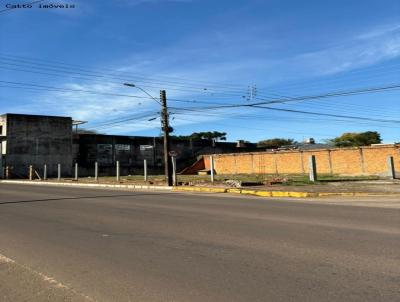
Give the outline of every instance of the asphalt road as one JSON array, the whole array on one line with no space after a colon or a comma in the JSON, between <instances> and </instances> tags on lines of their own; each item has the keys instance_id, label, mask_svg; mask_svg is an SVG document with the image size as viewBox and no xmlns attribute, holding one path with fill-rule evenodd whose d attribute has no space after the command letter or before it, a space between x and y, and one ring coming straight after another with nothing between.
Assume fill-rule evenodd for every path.
<instances>
[{"instance_id":1,"label":"asphalt road","mask_svg":"<svg viewBox=\"0 0 400 302\"><path fill-rule=\"evenodd\" d=\"M400 209L343 205L215 195L202 195L175 193L137 192L90 189L28 186L0 184L0 301L248 301L400 301Z\"/></svg>"}]
</instances>

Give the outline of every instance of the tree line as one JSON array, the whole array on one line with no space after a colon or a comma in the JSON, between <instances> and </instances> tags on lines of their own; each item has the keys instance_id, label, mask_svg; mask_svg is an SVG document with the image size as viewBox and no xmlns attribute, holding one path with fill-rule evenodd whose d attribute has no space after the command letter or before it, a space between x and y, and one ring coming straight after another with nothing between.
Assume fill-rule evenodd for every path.
<instances>
[{"instance_id":1,"label":"tree line","mask_svg":"<svg viewBox=\"0 0 400 302\"><path fill-rule=\"evenodd\" d=\"M379 132L373 131L369 131L365 132L347 132L333 139L324 141L328 145L338 147L348 147L367 146L373 144L378 144L382 142L381 136ZM204 139L212 141L226 141L227 132L210 131L205 132L195 132L189 135L173 136L176 139L180 139L185 140L189 139L194 140L200 140ZM257 143L257 147L264 148L272 149L279 148L285 146L292 146L300 144L296 140L289 138L272 138L270 139L262 140ZM312 140L310 143L314 143Z\"/></svg>"},{"instance_id":2,"label":"tree line","mask_svg":"<svg viewBox=\"0 0 400 302\"><path fill-rule=\"evenodd\" d=\"M348 147L369 146L369 145L382 143L381 135L376 131L369 131L365 132L347 132L333 139L324 141L325 144L337 147ZM206 131L204 132L194 132L190 135L170 136L173 138L179 140L207 140L216 142L219 141L227 141L227 132L211 131ZM300 143L293 139L289 138L273 138L262 140L257 142L258 148L274 149L286 146L294 146L300 144ZM78 134L98 134L97 132L84 129L78 129ZM315 143L312 141L308 143Z\"/></svg>"},{"instance_id":3,"label":"tree line","mask_svg":"<svg viewBox=\"0 0 400 302\"><path fill-rule=\"evenodd\" d=\"M375 131L368 131L366 132L348 132L341 135L333 139L324 141L328 145L338 147L349 147L368 146L374 144L380 144L382 141L381 137L379 133ZM296 145L300 143L293 139L277 138L263 140L258 142L258 147L269 148L279 148L285 146Z\"/></svg>"}]
</instances>

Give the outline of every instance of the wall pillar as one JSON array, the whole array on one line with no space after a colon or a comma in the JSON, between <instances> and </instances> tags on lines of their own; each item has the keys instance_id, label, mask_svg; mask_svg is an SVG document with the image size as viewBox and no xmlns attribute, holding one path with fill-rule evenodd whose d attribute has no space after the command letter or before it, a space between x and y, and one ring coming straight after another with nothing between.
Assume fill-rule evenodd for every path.
<instances>
[{"instance_id":1,"label":"wall pillar","mask_svg":"<svg viewBox=\"0 0 400 302\"><path fill-rule=\"evenodd\" d=\"M365 174L365 164L363 150L362 148L359 149L360 155L360 159L361 173L364 174Z\"/></svg>"},{"instance_id":2,"label":"wall pillar","mask_svg":"<svg viewBox=\"0 0 400 302\"><path fill-rule=\"evenodd\" d=\"M214 183L214 170L215 172L214 168L215 170L214 165L214 158L212 154L211 156L210 154L209 159L210 165L209 163L210 169L210 177L211 183Z\"/></svg>"},{"instance_id":3,"label":"wall pillar","mask_svg":"<svg viewBox=\"0 0 400 302\"><path fill-rule=\"evenodd\" d=\"M309 158L309 178L311 182L313 182L317 181L317 170L316 159L315 155L311 155Z\"/></svg>"},{"instance_id":4,"label":"wall pillar","mask_svg":"<svg viewBox=\"0 0 400 302\"><path fill-rule=\"evenodd\" d=\"M328 150L328 156L329 170L330 174L331 174L335 173L333 171L333 166L331 154L331 150Z\"/></svg>"},{"instance_id":5,"label":"wall pillar","mask_svg":"<svg viewBox=\"0 0 400 302\"><path fill-rule=\"evenodd\" d=\"M393 156L389 156L387 159L388 171L388 175L391 179L395 179L396 177L394 162L394 160Z\"/></svg>"}]
</instances>

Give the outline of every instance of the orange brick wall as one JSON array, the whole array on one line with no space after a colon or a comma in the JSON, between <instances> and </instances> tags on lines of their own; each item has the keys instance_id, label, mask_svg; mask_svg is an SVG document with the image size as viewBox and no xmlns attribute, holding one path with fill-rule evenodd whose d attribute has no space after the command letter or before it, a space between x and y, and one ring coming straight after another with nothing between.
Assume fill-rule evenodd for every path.
<instances>
[{"instance_id":1,"label":"orange brick wall","mask_svg":"<svg viewBox=\"0 0 400 302\"><path fill-rule=\"evenodd\" d=\"M394 156L395 168L400 174L400 145L386 145L384 146L379 146L355 148L344 148L326 149L307 151L286 151L247 153L224 154L214 154L214 166L217 174L276 174L295 174L308 173L309 169L308 166L310 154L316 157L318 173L350 175L386 175L388 170L387 161L388 156ZM210 168L209 156L204 156L206 170Z\"/></svg>"},{"instance_id":2,"label":"orange brick wall","mask_svg":"<svg viewBox=\"0 0 400 302\"><path fill-rule=\"evenodd\" d=\"M365 172L368 174L374 173L374 171L379 171L387 169L387 156L394 156L394 163L396 171L400 172L400 155L399 157L400 150L400 146L397 146L397 148L390 148L382 149L381 152L376 152L372 149L363 149L365 165Z\"/></svg>"},{"instance_id":3,"label":"orange brick wall","mask_svg":"<svg viewBox=\"0 0 400 302\"><path fill-rule=\"evenodd\" d=\"M362 167L362 163L360 149L346 149L342 150L338 149L331 151L332 170L334 174L350 174L359 175L363 174ZM380 171L375 171L378 172Z\"/></svg>"},{"instance_id":4,"label":"orange brick wall","mask_svg":"<svg viewBox=\"0 0 400 302\"><path fill-rule=\"evenodd\" d=\"M305 170L306 173L310 172L309 171L309 156L314 155L316 159L318 171L319 173L328 174L332 173L331 170L332 163L329 158L330 158L330 150L317 150L313 151L306 151L302 152L303 154L303 158ZM292 170L291 174L292 173L299 173Z\"/></svg>"}]
</instances>

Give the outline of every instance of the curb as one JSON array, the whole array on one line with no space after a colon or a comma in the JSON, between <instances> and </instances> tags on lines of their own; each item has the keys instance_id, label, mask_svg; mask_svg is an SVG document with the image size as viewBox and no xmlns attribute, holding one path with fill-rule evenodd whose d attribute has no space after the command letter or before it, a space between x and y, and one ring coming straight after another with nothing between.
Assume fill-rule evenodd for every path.
<instances>
[{"instance_id":1,"label":"curb","mask_svg":"<svg viewBox=\"0 0 400 302\"><path fill-rule=\"evenodd\" d=\"M135 189L156 190L171 191L173 187L161 186L139 185L132 185L114 184L80 183L53 182L39 181L41 182L23 181L5 180L1 180L0 183L22 184L25 185L42 185L65 186L87 187L98 188L112 188Z\"/></svg>"},{"instance_id":2,"label":"curb","mask_svg":"<svg viewBox=\"0 0 400 302\"><path fill-rule=\"evenodd\" d=\"M184 186L180 187L173 187L173 191L179 191L196 192L200 192L217 193L227 193L227 190L229 190L225 188L221 188L203 187L187 187Z\"/></svg>"},{"instance_id":3,"label":"curb","mask_svg":"<svg viewBox=\"0 0 400 302\"><path fill-rule=\"evenodd\" d=\"M354 192L308 192L286 191L270 191L254 190L234 188L221 188L199 187L176 187L172 189L175 191L198 192L219 193L227 193L248 195L264 197L280 197L301 198L318 197L341 196L351 196L355 197L360 196L372 196L387 195L400 196L400 194L396 193L376 193Z\"/></svg>"},{"instance_id":4,"label":"curb","mask_svg":"<svg viewBox=\"0 0 400 302\"><path fill-rule=\"evenodd\" d=\"M230 193L237 194L250 195L264 197L289 197L298 198L313 197L317 197L317 193L300 192L282 191L263 191L243 189L234 188L230 189L224 188L197 187L176 187L172 189L175 191L197 192L220 193Z\"/></svg>"}]
</instances>

